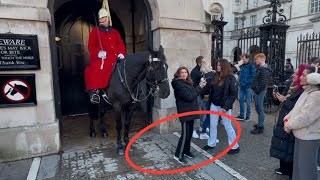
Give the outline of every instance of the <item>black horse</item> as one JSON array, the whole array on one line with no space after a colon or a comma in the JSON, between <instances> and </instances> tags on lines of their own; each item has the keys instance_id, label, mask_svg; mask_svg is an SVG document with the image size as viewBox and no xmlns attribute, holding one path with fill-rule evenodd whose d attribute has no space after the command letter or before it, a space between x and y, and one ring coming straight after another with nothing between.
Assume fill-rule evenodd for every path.
<instances>
[{"instance_id":1,"label":"black horse","mask_svg":"<svg viewBox=\"0 0 320 180\"><path fill-rule=\"evenodd\" d=\"M116 122L118 152L119 155L124 155L124 148L122 144L121 133L122 128L121 113L123 110L125 113L125 130L123 139L126 145L130 142L128 137L131 118L138 102L146 99L149 95L156 96L160 98L167 98L170 93L167 71L168 67L164 53L164 49L160 45L159 51L154 51L138 53L132 55L128 55L124 60L122 60L115 65L110 82L109 87L104 90L109 97L110 103L111 101L114 118ZM149 92L145 94L146 97L139 97L141 87L140 82L145 79L151 88ZM104 108L100 106L99 114L101 122L101 131L103 136L107 137L106 125L103 119L103 114L101 114ZM90 136L95 138L95 131L92 118L90 116Z\"/></svg>"}]
</instances>

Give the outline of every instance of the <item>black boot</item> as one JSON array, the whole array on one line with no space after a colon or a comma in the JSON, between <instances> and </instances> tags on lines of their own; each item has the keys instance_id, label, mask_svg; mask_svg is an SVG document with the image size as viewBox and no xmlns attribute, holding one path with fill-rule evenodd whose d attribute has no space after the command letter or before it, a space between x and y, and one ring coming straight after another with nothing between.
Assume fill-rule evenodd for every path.
<instances>
[{"instance_id":1,"label":"black boot","mask_svg":"<svg viewBox=\"0 0 320 180\"><path fill-rule=\"evenodd\" d=\"M90 102L93 104L99 104L100 102L99 90L93 90L89 92L90 98Z\"/></svg>"},{"instance_id":2,"label":"black boot","mask_svg":"<svg viewBox=\"0 0 320 180\"><path fill-rule=\"evenodd\" d=\"M262 134L264 131L264 127L255 126L253 130L252 129L251 134Z\"/></svg>"}]
</instances>

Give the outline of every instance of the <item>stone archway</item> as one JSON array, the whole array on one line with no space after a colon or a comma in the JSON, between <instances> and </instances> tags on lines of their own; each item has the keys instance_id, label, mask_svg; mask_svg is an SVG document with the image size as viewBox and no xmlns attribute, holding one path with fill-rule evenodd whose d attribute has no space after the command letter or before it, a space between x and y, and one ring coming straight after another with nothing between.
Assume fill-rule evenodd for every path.
<instances>
[{"instance_id":1,"label":"stone archway","mask_svg":"<svg viewBox=\"0 0 320 180\"><path fill-rule=\"evenodd\" d=\"M82 106L78 104L85 104L87 100L86 94L84 90L83 72L85 67L89 62L89 53L87 47L88 35L94 25L95 27L94 11L96 15L101 6L101 0L55 0L55 2L50 2L48 6L50 10L55 16L55 20L53 24L55 28L55 33L61 40L55 44L51 43L52 52L57 50L57 58L52 58L53 72L54 81L59 82L59 86L55 86L54 92L61 97L61 102L56 98L57 117L60 117L60 132L63 132L63 123L61 115L70 115L88 113L87 105ZM152 8L148 0L127 0L123 1L109 0L109 2L113 24L113 28L117 29L125 43L128 55L134 52L144 51L153 48L153 34L151 30L151 24L154 13L152 9L158 8L156 2L152 2ZM143 111L150 105L142 104ZM66 101L67 97L77 96L70 99ZM151 113L151 106L147 111ZM52 42L55 38L51 36ZM79 109L75 107L85 107ZM59 116L59 111L62 111Z\"/></svg>"}]
</instances>

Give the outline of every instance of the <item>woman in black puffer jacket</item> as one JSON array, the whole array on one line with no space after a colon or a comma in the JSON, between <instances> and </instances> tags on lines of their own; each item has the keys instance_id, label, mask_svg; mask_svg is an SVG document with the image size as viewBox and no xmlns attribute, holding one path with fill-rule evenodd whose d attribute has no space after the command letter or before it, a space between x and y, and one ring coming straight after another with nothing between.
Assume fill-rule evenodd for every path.
<instances>
[{"instance_id":1,"label":"woman in black puffer jacket","mask_svg":"<svg viewBox=\"0 0 320 180\"><path fill-rule=\"evenodd\" d=\"M274 173L282 175L287 175L291 178L292 177L293 161L294 147L295 141L295 137L292 132L289 134L284 131L284 123L283 118L292 110L303 91L302 85L300 83L300 78L303 72L307 68L307 64L301 64L298 69L294 75L293 80L296 85L295 90L291 94L287 96L283 96L278 93L273 94L281 103L281 108L279 113L278 120L276 126L274 130L274 134L272 138L270 152L270 156L276 158L280 160L280 168L276 169Z\"/></svg>"},{"instance_id":2,"label":"woman in black puffer jacket","mask_svg":"<svg viewBox=\"0 0 320 180\"><path fill-rule=\"evenodd\" d=\"M198 111L198 105L197 98L206 84L205 80L200 82L199 86L195 87L194 88L193 83L189 75L189 70L185 67L180 67L175 74L172 82L172 86L174 90L174 93L176 101L177 113L181 113L193 111ZM184 155L192 159L194 156L190 151L190 146L193 129L194 119L199 119L199 115L188 115L190 116L179 117L182 128L182 133L180 138L178 144L175 154L174 159L181 163L185 163Z\"/></svg>"}]
</instances>

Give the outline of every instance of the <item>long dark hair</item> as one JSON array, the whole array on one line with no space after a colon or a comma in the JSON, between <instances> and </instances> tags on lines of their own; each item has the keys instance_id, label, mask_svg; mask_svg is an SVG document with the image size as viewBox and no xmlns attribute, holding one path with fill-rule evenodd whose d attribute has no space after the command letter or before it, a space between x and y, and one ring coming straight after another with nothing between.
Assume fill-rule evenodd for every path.
<instances>
[{"instance_id":1,"label":"long dark hair","mask_svg":"<svg viewBox=\"0 0 320 180\"><path fill-rule=\"evenodd\" d=\"M222 85L224 83L225 79L228 75L232 75L232 71L231 66L228 61L229 60L223 59L219 59L217 63L217 64L220 63L221 72L220 70L220 72L216 71L216 74L214 79L213 82L214 85Z\"/></svg>"},{"instance_id":2,"label":"long dark hair","mask_svg":"<svg viewBox=\"0 0 320 180\"><path fill-rule=\"evenodd\" d=\"M186 82L191 85L193 85L193 82L190 76L190 74L187 68L185 67L179 67L175 73L174 76L174 78L180 78L181 69L182 70L186 70L188 74L187 79L186 77Z\"/></svg>"}]
</instances>

